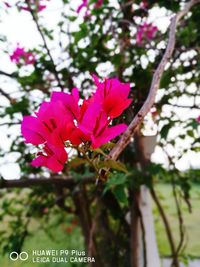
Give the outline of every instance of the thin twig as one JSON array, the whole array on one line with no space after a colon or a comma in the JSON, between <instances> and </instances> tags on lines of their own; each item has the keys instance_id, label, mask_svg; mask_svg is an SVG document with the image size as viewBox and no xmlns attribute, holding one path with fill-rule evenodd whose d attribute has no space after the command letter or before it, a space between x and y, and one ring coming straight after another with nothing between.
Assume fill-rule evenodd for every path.
<instances>
[{"instance_id":1,"label":"thin twig","mask_svg":"<svg viewBox=\"0 0 200 267\"><path fill-rule=\"evenodd\" d=\"M172 255L173 261L174 266L179 267L179 263L177 258L175 245L174 240L172 234L172 233L169 222L162 206L158 197L157 196L156 192L155 192L154 188L151 188L150 193L151 191L151 195L158 209L164 224L166 232L170 246Z\"/></svg>"},{"instance_id":2,"label":"thin twig","mask_svg":"<svg viewBox=\"0 0 200 267\"><path fill-rule=\"evenodd\" d=\"M16 79L17 77L18 76L14 73L10 73L12 74L2 71L0 71L0 75L2 75L7 76L7 77Z\"/></svg>"},{"instance_id":3,"label":"thin twig","mask_svg":"<svg viewBox=\"0 0 200 267\"><path fill-rule=\"evenodd\" d=\"M193 6L199 3L200 3L200 0L191 0L190 2L186 4L185 8L181 11L179 12L172 18L169 30L169 38L166 50L159 65L158 66L154 74L148 96L142 107L133 119L128 128L124 133L113 149L111 151L109 155L110 157L111 158L116 160L121 153L124 149L129 143L134 133L137 128L141 123L146 115L154 104L157 91L159 89L161 78L164 72L165 68L171 57L173 53L175 47L176 31L179 21L187 14Z\"/></svg>"},{"instance_id":4,"label":"thin twig","mask_svg":"<svg viewBox=\"0 0 200 267\"><path fill-rule=\"evenodd\" d=\"M37 18L34 12L31 7L30 2L29 0L26 0L26 2L29 8L30 13L32 16L33 20L35 23L38 31L42 39L44 46L51 61L53 69L54 74L56 79L58 83L58 85L61 89L63 92L64 88L61 81L59 77L59 74L56 68L56 66L54 62L54 60L49 49L44 35L42 30L40 26Z\"/></svg>"},{"instance_id":5,"label":"thin twig","mask_svg":"<svg viewBox=\"0 0 200 267\"><path fill-rule=\"evenodd\" d=\"M179 256L179 252L180 252L184 245L185 237L185 229L183 217L182 212L179 201L177 196L176 187L174 179L173 178L172 185L173 189L173 193L175 200L175 201L177 212L179 223L180 240L176 250L176 253L177 257Z\"/></svg>"},{"instance_id":6,"label":"thin twig","mask_svg":"<svg viewBox=\"0 0 200 267\"><path fill-rule=\"evenodd\" d=\"M175 104L167 103L163 105L167 105L178 108L191 109L199 109L199 105L194 105L196 104L189 106L191 105L183 105Z\"/></svg>"},{"instance_id":7,"label":"thin twig","mask_svg":"<svg viewBox=\"0 0 200 267\"><path fill-rule=\"evenodd\" d=\"M3 122L5 123L1 123L0 126L0 127L4 126L8 126L9 128L9 126L18 125L22 123L20 122Z\"/></svg>"},{"instance_id":8,"label":"thin twig","mask_svg":"<svg viewBox=\"0 0 200 267\"><path fill-rule=\"evenodd\" d=\"M0 88L0 94L7 98L8 100L8 101L12 103L14 99L7 93L4 91L2 91L4 90Z\"/></svg>"},{"instance_id":9,"label":"thin twig","mask_svg":"<svg viewBox=\"0 0 200 267\"><path fill-rule=\"evenodd\" d=\"M178 245L176 249L176 258L178 258L180 252L184 245L185 237L185 227L182 213L181 209L177 195L176 188L175 180L173 176L172 177L171 181L172 185L173 195L174 196L177 213L179 225L180 240ZM170 164L176 169L175 164L165 148L163 146L163 151L164 151L167 157ZM173 260L171 265L173 266L174 262L174 260Z\"/></svg>"}]
</instances>

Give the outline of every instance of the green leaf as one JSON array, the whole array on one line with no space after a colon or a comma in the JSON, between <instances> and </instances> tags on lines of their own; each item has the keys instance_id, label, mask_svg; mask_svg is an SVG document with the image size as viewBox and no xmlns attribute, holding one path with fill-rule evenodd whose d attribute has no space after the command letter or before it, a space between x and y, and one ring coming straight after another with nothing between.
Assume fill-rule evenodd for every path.
<instances>
[{"instance_id":1,"label":"green leaf","mask_svg":"<svg viewBox=\"0 0 200 267\"><path fill-rule=\"evenodd\" d=\"M69 169L75 169L80 166L86 163L87 161L84 159L76 157L77 158L72 159L69 163L68 161L68 165Z\"/></svg>"},{"instance_id":2,"label":"green leaf","mask_svg":"<svg viewBox=\"0 0 200 267\"><path fill-rule=\"evenodd\" d=\"M188 130L187 133L187 135L193 138L194 138L194 134L193 130Z\"/></svg>"},{"instance_id":3,"label":"green leaf","mask_svg":"<svg viewBox=\"0 0 200 267\"><path fill-rule=\"evenodd\" d=\"M124 186L125 183L126 185L127 179L127 175L126 175L123 173L117 173L113 175L112 176L112 177L107 180L105 184L105 188L103 193L105 194L108 190L115 188L115 187L121 185L119 186Z\"/></svg>"},{"instance_id":4,"label":"green leaf","mask_svg":"<svg viewBox=\"0 0 200 267\"><path fill-rule=\"evenodd\" d=\"M166 139L168 135L169 131L170 130L172 126L170 122L169 124L164 125L161 130L160 134L162 138Z\"/></svg>"},{"instance_id":5,"label":"green leaf","mask_svg":"<svg viewBox=\"0 0 200 267\"><path fill-rule=\"evenodd\" d=\"M116 186L113 190L113 192L117 200L121 203L127 206L128 204L128 197L126 193L125 188L122 186Z\"/></svg>"},{"instance_id":6,"label":"green leaf","mask_svg":"<svg viewBox=\"0 0 200 267\"><path fill-rule=\"evenodd\" d=\"M105 160L107 161L103 161L99 162L98 167L99 169L108 168L114 169L120 171L125 172L123 173L128 173L128 171L125 165L121 162L113 160Z\"/></svg>"}]
</instances>

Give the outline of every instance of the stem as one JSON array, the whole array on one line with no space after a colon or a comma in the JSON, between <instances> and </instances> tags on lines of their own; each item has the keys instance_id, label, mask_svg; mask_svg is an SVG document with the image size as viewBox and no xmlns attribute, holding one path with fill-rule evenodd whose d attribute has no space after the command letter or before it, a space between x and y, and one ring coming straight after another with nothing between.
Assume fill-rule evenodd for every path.
<instances>
[{"instance_id":1,"label":"stem","mask_svg":"<svg viewBox=\"0 0 200 267\"><path fill-rule=\"evenodd\" d=\"M5 92L0 88L0 94L1 94L5 97L6 97L9 102L12 103L14 100L12 97L11 98L9 94Z\"/></svg>"},{"instance_id":2,"label":"stem","mask_svg":"<svg viewBox=\"0 0 200 267\"><path fill-rule=\"evenodd\" d=\"M163 208L155 192L154 188L150 188L152 189L150 191L153 199L156 204L162 218L163 222L165 226L166 232L170 246L173 260L172 264L176 267L180 267L176 253L176 250L174 241L171 228L170 229L170 225Z\"/></svg>"},{"instance_id":3,"label":"stem","mask_svg":"<svg viewBox=\"0 0 200 267\"><path fill-rule=\"evenodd\" d=\"M12 74L2 71L0 71L0 75L2 75L7 76L7 77L16 79L17 77L18 76L14 73L10 73Z\"/></svg>"},{"instance_id":4,"label":"stem","mask_svg":"<svg viewBox=\"0 0 200 267\"><path fill-rule=\"evenodd\" d=\"M183 218L181 209L179 203L176 190L175 186L175 182L173 178L172 185L173 189L173 193L176 205L177 212L179 223L180 240L177 248L176 252L177 258L179 254L179 253L183 246L185 239L185 230Z\"/></svg>"},{"instance_id":5,"label":"stem","mask_svg":"<svg viewBox=\"0 0 200 267\"><path fill-rule=\"evenodd\" d=\"M95 171L97 175L97 181L99 177L100 176L98 168L97 168L93 162L88 156L84 150L84 149L79 148L81 147L77 147L78 151L83 154L83 155L88 162L93 168Z\"/></svg>"},{"instance_id":6,"label":"stem","mask_svg":"<svg viewBox=\"0 0 200 267\"><path fill-rule=\"evenodd\" d=\"M54 62L53 58L49 49L44 35L40 26L38 22L37 16L36 16L34 11L33 11L29 2L29 0L26 0L26 2L28 6L34 22L35 22L38 32L39 32L43 42L44 46L51 61L53 67L53 71L56 79L58 83L58 85L61 89L63 92L64 88L61 81L59 77L59 74L57 70L56 71L56 66Z\"/></svg>"},{"instance_id":7,"label":"stem","mask_svg":"<svg viewBox=\"0 0 200 267\"><path fill-rule=\"evenodd\" d=\"M0 189L9 188L28 188L34 186L42 186L43 184L44 188L49 185L50 186L54 185L58 185L62 187L70 188L70 189L82 184L93 184L95 181L94 177L87 177L78 182L73 177L69 176L62 176L64 177L59 176L55 176L51 178L35 177L37 178L24 178L24 177L20 179L7 180L2 178L0 180Z\"/></svg>"}]
</instances>

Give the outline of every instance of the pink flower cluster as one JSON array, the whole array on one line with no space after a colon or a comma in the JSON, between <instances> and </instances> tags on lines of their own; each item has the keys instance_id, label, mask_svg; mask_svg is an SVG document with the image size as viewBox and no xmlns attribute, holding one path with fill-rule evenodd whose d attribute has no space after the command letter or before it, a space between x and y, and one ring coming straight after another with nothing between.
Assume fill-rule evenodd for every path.
<instances>
[{"instance_id":1,"label":"pink flower cluster","mask_svg":"<svg viewBox=\"0 0 200 267\"><path fill-rule=\"evenodd\" d=\"M141 44L143 40L152 40L155 36L158 30L158 28L151 23L144 22L143 24L138 27L136 35L136 40L137 44Z\"/></svg>"},{"instance_id":2,"label":"pink flower cluster","mask_svg":"<svg viewBox=\"0 0 200 267\"><path fill-rule=\"evenodd\" d=\"M95 8L99 8L103 5L103 1L105 0L97 0L94 6Z\"/></svg>"},{"instance_id":3,"label":"pink flower cluster","mask_svg":"<svg viewBox=\"0 0 200 267\"><path fill-rule=\"evenodd\" d=\"M129 106L132 100L128 98L130 90L130 85L122 83L116 79L106 79L102 82L100 82L96 75L92 75L97 88L95 93L89 99L84 99L81 105L79 104L80 100L77 87L73 89L71 94L63 92L53 92L49 102L43 102L40 107L38 112L36 112L34 116L24 116L21 128L22 133L27 143L30 143L34 145L42 145L43 151L39 152L37 157L32 162L32 166L45 166L55 172L61 171L64 167L64 165L68 158L65 148L66 141L72 145L78 146L85 143L89 144L94 149L99 147L108 142L125 131L127 127L125 124L111 125L113 119L121 115L124 110Z\"/></svg>"},{"instance_id":4,"label":"pink flower cluster","mask_svg":"<svg viewBox=\"0 0 200 267\"><path fill-rule=\"evenodd\" d=\"M196 119L196 121L200 123L200 114Z\"/></svg>"},{"instance_id":5,"label":"pink flower cluster","mask_svg":"<svg viewBox=\"0 0 200 267\"><path fill-rule=\"evenodd\" d=\"M82 0L82 2L78 7L76 11L78 13L80 13L83 8L87 8L86 9L84 16L85 17L89 16L89 11L88 0ZM94 8L98 9L99 8L103 5L104 0L97 0L95 4L94 3Z\"/></svg>"},{"instance_id":6,"label":"pink flower cluster","mask_svg":"<svg viewBox=\"0 0 200 267\"><path fill-rule=\"evenodd\" d=\"M147 8L149 4L147 0L143 0L142 2L141 0L140 7L140 8L145 9Z\"/></svg>"},{"instance_id":7,"label":"pink flower cluster","mask_svg":"<svg viewBox=\"0 0 200 267\"><path fill-rule=\"evenodd\" d=\"M30 6L31 6L31 10L30 9L30 8L26 2L20 3L19 8L22 10L28 11L35 10L35 11L40 12L44 10L45 8L46 10L46 1L50 1L48 0L29 0Z\"/></svg>"},{"instance_id":8,"label":"pink flower cluster","mask_svg":"<svg viewBox=\"0 0 200 267\"><path fill-rule=\"evenodd\" d=\"M36 62L35 55L31 52L25 51L25 49L24 48L19 46L18 44L16 48L10 56L11 61L17 64L18 64L22 63L26 65L33 64Z\"/></svg>"}]
</instances>

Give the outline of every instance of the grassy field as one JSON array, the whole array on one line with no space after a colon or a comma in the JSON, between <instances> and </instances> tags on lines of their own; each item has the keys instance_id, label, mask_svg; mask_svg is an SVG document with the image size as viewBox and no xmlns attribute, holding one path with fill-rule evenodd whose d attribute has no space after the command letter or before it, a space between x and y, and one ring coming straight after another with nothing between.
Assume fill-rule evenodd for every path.
<instances>
[{"instance_id":1,"label":"grassy field","mask_svg":"<svg viewBox=\"0 0 200 267\"><path fill-rule=\"evenodd\" d=\"M72 249L83 250L83 241L81 233L79 227L75 227L71 232L67 230L67 224L57 226L51 229L51 234L47 235L42 229L38 229L38 224L35 220L33 227L38 230L33 235L27 238L24 246L23 250L31 254L33 249ZM193 210L192 214L189 213L184 202L182 207L184 212L184 216L188 239L188 245L187 243L186 253L192 256L196 257L200 257L200 210L200 186L194 186L192 193L192 202ZM156 189L160 199L163 204L171 224L173 233L177 242L179 239L179 230L176 218L176 211L170 185L158 185ZM155 207L154 208L155 221L157 238L160 252L162 256L168 256L170 252L164 228L160 217ZM20 261L12 262L5 256L0 256L0 266L5 267L42 267L46 266L51 267L55 267L59 265L56 263L38 263L24 262L20 263ZM59 263L60 267L68 266L69 267L81 267L86 265L78 263Z\"/></svg>"},{"instance_id":2,"label":"grassy field","mask_svg":"<svg viewBox=\"0 0 200 267\"><path fill-rule=\"evenodd\" d=\"M187 245L185 250L186 254L188 254L193 257L197 257L200 258L200 185L194 185L192 191L191 195L192 213L189 213L186 204L182 202L182 207L184 220L186 231ZM160 198L160 200L163 205L170 223L175 240L178 244L179 238L179 226L178 228L176 209L172 192L170 185L163 184L157 186L156 190ZM154 208L155 222L157 239L160 252L162 256L169 256L170 252L164 227L161 219L155 207Z\"/></svg>"}]
</instances>

